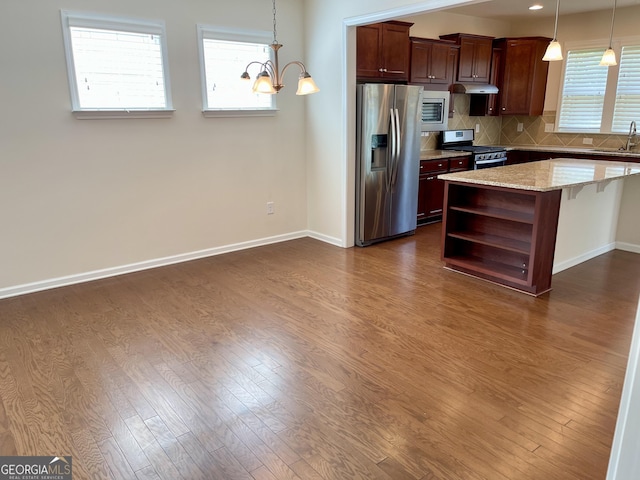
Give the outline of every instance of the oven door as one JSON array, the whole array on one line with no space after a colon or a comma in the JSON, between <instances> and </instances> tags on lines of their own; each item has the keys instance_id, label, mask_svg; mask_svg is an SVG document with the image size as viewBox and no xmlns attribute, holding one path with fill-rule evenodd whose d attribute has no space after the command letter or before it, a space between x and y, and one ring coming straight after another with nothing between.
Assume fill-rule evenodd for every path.
<instances>
[{"instance_id":1,"label":"oven door","mask_svg":"<svg viewBox=\"0 0 640 480\"><path fill-rule=\"evenodd\" d=\"M481 160L474 160L474 169L480 169L496 167L506 165L507 158L506 157L501 157L489 159Z\"/></svg>"}]
</instances>

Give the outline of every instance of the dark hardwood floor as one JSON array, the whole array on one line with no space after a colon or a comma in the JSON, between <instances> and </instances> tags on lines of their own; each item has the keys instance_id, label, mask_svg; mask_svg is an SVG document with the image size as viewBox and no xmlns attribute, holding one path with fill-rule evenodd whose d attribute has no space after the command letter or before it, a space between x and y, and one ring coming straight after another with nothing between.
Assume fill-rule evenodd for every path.
<instances>
[{"instance_id":1,"label":"dark hardwood floor","mask_svg":"<svg viewBox=\"0 0 640 480\"><path fill-rule=\"evenodd\" d=\"M308 238L0 301L0 455L73 455L74 479L393 479L580 480L605 478L640 287L640 256L616 250L554 276L552 292L535 298L443 269L439 258L440 224L421 227L416 235L366 248L341 249Z\"/></svg>"}]
</instances>

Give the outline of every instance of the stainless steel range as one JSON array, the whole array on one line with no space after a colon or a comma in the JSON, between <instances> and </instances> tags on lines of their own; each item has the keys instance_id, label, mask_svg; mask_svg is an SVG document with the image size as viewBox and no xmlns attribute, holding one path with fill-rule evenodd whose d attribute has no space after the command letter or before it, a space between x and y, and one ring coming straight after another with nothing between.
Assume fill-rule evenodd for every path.
<instances>
[{"instance_id":1,"label":"stainless steel range","mask_svg":"<svg viewBox=\"0 0 640 480\"><path fill-rule=\"evenodd\" d=\"M440 145L442 149L472 152L473 169L478 169L487 168L505 165L507 160L507 153L504 147L494 146L473 146L474 134L474 129L464 129L462 130L447 130L443 131L440 137Z\"/></svg>"}]
</instances>

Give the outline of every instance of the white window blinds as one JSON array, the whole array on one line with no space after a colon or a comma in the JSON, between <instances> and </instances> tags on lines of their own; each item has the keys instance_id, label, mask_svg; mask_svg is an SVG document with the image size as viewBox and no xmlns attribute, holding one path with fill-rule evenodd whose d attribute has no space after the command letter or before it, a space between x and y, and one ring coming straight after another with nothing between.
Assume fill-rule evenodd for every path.
<instances>
[{"instance_id":1,"label":"white window blinds","mask_svg":"<svg viewBox=\"0 0 640 480\"><path fill-rule=\"evenodd\" d=\"M203 50L206 90L206 108L213 109L265 109L272 108L273 95L258 94L252 92L253 77L260 71L257 64L251 68L252 81L244 81L239 78L251 61L264 62L270 59L270 48L265 44L222 40L204 37L202 46Z\"/></svg>"},{"instance_id":2,"label":"white window blinds","mask_svg":"<svg viewBox=\"0 0 640 480\"><path fill-rule=\"evenodd\" d=\"M603 52L601 48L593 49L569 51L567 56L558 125L558 131L599 132L601 124L608 73L608 69L599 65Z\"/></svg>"},{"instance_id":3,"label":"white window blinds","mask_svg":"<svg viewBox=\"0 0 640 480\"><path fill-rule=\"evenodd\" d=\"M631 121L636 121L640 124L640 46L624 46L620 55L618 80L612 127L612 132L623 133L628 133Z\"/></svg>"},{"instance_id":4,"label":"white window blinds","mask_svg":"<svg viewBox=\"0 0 640 480\"><path fill-rule=\"evenodd\" d=\"M146 109L166 107L165 89L160 39L158 35L130 32L105 30L90 28L71 27L70 30L80 109Z\"/></svg>"},{"instance_id":5,"label":"white window blinds","mask_svg":"<svg viewBox=\"0 0 640 480\"><path fill-rule=\"evenodd\" d=\"M271 37L269 31L249 30L207 25L197 25L202 86L203 114L207 116L273 116L276 111L276 95L258 94L251 90L256 76L262 69L261 64L271 60L272 50L269 46ZM251 76L251 81L241 79L241 75L246 69Z\"/></svg>"},{"instance_id":6,"label":"white window blinds","mask_svg":"<svg viewBox=\"0 0 640 480\"><path fill-rule=\"evenodd\" d=\"M61 10L61 17L72 104L72 109L78 118L133 118L171 115L172 107L168 67L165 26L163 20L147 20Z\"/></svg>"}]
</instances>

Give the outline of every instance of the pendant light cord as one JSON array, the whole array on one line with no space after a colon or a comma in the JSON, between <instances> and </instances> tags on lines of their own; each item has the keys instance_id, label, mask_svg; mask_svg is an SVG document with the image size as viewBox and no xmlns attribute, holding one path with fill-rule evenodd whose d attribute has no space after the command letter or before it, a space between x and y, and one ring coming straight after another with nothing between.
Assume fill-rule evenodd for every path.
<instances>
[{"instance_id":1,"label":"pendant light cord","mask_svg":"<svg viewBox=\"0 0 640 480\"><path fill-rule=\"evenodd\" d=\"M561 0L557 0L556 12L555 19L554 33L553 37L553 41L556 41L557 39L557 29L558 25L559 7L559 1Z\"/></svg>"},{"instance_id":2,"label":"pendant light cord","mask_svg":"<svg viewBox=\"0 0 640 480\"><path fill-rule=\"evenodd\" d=\"M610 34L609 49L613 48L612 47L612 40L614 25L615 15L617 0L614 0L614 5L612 14L611 27Z\"/></svg>"},{"instance_id":3,"label":"pendant light cord","mask_svg":"<svg viewBox=\"0 0 640 480\"><path fill-rule=\"evenodd\" d=\"M276 38L277 34L276 25L276 4L275 0L273 0L273 11L272 9L273 15L273 39L274 37L273 43L276 44L278 43Z\"/></svg>"}]
</instances>

